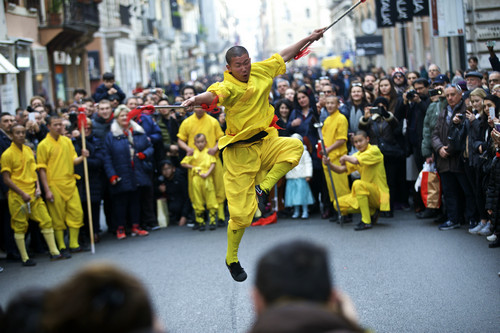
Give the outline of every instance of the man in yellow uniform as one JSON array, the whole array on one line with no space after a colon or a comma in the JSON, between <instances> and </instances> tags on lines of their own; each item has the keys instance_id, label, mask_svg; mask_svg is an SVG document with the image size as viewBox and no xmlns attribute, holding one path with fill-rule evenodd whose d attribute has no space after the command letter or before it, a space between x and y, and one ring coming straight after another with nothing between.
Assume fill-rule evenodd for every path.
<instances>
[{"instance_id":1,"label":"man in yellow uniform","mask_svg":"<svg viewBox=\"0 0 500 333\"><path fill-rule=\"evenodd\" d=\"M328 96L325 100L325 106L329 114L329 115L325 120L322 128L322 132L326 151L332 164L340 165L340 157L348 153L346 142L347 141L348 127L348 123L347 119L339 110L339 98L336 96ZM347 174L343 173L333 173L332 176L337 196L340 197L350 193L349 184ZM332 202L335 207L333 190L330 179L330 175L327 166L323 164L323 168L331 202ZM346 216L342 216L345 222ZM330 219L333 221L336 219Z\"/></svg>"},{"instance_id":2,"label":"man in yellow uniform","mask_svg":"<svg viewBox=\"0 0 500 333\"><path fill-rule=\"evenodd\" d=\"M194 138L196 134L204 134L207 142L208 153L216 158L216 164L213 173L213 178L218 206L218 211L217 213L220 227L225 226L225 222L224 203L226 198L223 180L223 167L219 155L218 140L224 135L218 122L215 118L208 115L205 110L201 109L195 109L194 113L183 121L177 134L179 147L185 150L188 156L192 155L195 148ZM188 180L189 178L188 186L190 198L194 203L192 191L192 177L190 169Z\"/></svg>"},{"instance_id":3,"label":"man in yellow uniform","mask_svg":"<svg viewBox=\"0 0 500 333\"><path fill-rule=\"evenodd\" d=\"M67 254L68 250L64 241L64 231L67 225L69 233L69 252L79 252L83 250L78 243L79 228L83 226L83 212L81 202L76 184L76 176L74 170L74 166L82 162L84 157L88 157L90 152L82 149L82 154L79 158L70 139L62 135L63 129L62 118L55 116L51 116L47 123L49 131L45 139L40 142L37 151L37 162L41 180L45 193L45 197L49 212L52 218L55 237L59 249L63 255Z\"/></svg>"},{"instance_id":4,"label":"man in yellow uniform","mask_svg":"<svg viewBox=\"0 0 500 333\"><path fill-rule=\"evenodd\" d=\"M355 148L359 151L351 156L343 155L340 159L340 166L332 163L328 157L323 157L323 163L329 163L332 170L337 173L351 173L357 170L360 174L361 178L353 182L351 193L342 196L338 198L341 212L344 215L350 213L361 213L361 220L354 230L363 230L370 229L377 219L379 210L384 211L390 211L389 194L389 189L387 185L383 156L378 147L374 145L369 145L369 138L364 131L358 130L353 138Z\"/></svg>"},{"instance_id":5,"label":"man in yellow uniform","mask_svg":"<svg viewBox=\"0 0 500 333\"><path fill-rule=\"evenodd\" d=\"M210 230L216 230L216 216L218 205L215 193L214 182L212 175L216 164L216 157L208 153L207 142L204 134L197 133L194 140L196 148L192 155L184 157L180 165L190 170L190 174L192 190L192 203L195 214L196 222L200 231L205 231L205 205L209 212L209 226Z\"/></svg>"},{"instance_id":6,"label":"man in yellow uniform","mask_svg":"<svg viewBox=\"0 0 500 333\"><path fill-rule=\"evenodd\" d=\"M277 130L274 126L275 120L274 108L268 103L274 77L285 73L286 67L285 63L299 53L300 49L308 43L321 39L324 29L317 29L309 36L290 46L266 60L252 64L247 50L240 46L231 47L226 54L227 70L224 74L224 80L210 86L206 92L192 97L183 102L182 106L191 106L204 104L211 105L215 100L219 106L225 107L227 129L224 137L219 140L219 149L223 149L224 172L224 181L230 217L227 234L228 243L225 263L235 281L241 282L248 278L238 259L238 248L245 230L250 224L258 209L261 213L266 205L269 191L279 179L298 164L303 150L303 145L298 139L279 137Z\"/></svg>"},{"instance_id":7,"label":"man in yellow uniform","mask_svg":"<svg viewBox=\"0 0 500 333\"><path fill-rule=\"evenodd\" d=\"M28 229L28 219L38 222L49 249L51 260L56 260L64 258L58 250L55 243L52 222L44 202L40 195L39 184L36 171L36 164L33 151L28 146L24 145L26 134L26 129L21 125L14 125L12 129L13 141L11 145L2 155L0 160L1 170L4 182L9 187L8 198L8 203L11 216L11 226L14 232L14 236L16 244L21 255L23 266L32 266L37 265L35 261L29 258L26 248L25 241L25 234Z\"/></svg>"}]
</instances>

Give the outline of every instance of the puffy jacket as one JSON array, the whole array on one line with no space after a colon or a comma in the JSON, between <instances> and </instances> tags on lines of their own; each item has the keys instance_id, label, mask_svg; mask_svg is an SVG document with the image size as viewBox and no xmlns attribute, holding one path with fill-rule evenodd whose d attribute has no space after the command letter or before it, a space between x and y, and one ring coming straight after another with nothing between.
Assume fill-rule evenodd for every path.
<instances>
[{"instance_id":1,"label":"puffy jacket","mask_svg":"<svg viewBox=\"0 0 500 333\"><path fill-rule=\"evenodd\" d=\"M144 130L146 134L150 139L153 144L161 143L162 141L162 133L160 128L156 122L155 122L151 116L144 114L143 114L138 118L141 120L136 121Z\"/></svg>"},{"instance_id":2,"label":"puffy jacket","mask_svg":"<svg viewBox=\"0 0 500 333\"><path fill-rule=\"evenodd\" d=\"M454 154L447 157L449 158L442 158L439 154L439 150L444 146L448 146L449 142L448 137L449 127L454 125L451 119L449 126L446 122L448 104L446 104L439 114L432 136L432 146L436 154L436 167L439 172L463 172L463 159L461 154ZM453 109L452 118L458 113L465 114L465 104L463 100Z\"/></svg>"},{"instance_id":3,"label":"puffy jacket","mask_svg":"<svg viewBox=\"0 0 500 333\"><path fill-rule=\"evenodd\" d=\"M99 114L95 113L92 118L92 132L95 137L96 137L103 143L106 137L110 130L111 124L113 121L113 115L108 119L106 120L98 115Z\"/></svg>"},{"instance_id":4,"label":"puffy jacket","mask_svg":"<svg viewBox=\"0 0 500 333\"><path fill-rule=\"evenodd\" d=\"M133 131L133 144L132 148L128 138L123 132L122 128L114 121L111 126L111 131L107 134L104 145L104 167L106 175L109 181L115 175L122 179L115 185L110 185L111 194L133 191L142 186L152 186L152 176L153 166L151 161L154 151L149 139L140 125L131 120L130 125ZM138 157L137 153L143 153L147 158L142 160ZM131 148L133 149L133 158L131 158Z\"/></svg>"},{"instance_id":5,"label":"puffy jacket","mask_svg":"<svg viewBox=\"0 0 500 333\"><path fill-rule=\"evenodd\" d=\"M312 160L306 146L304 146L304 150L302 154L301 158L297 166L289 171L286 175L286 179L292 179L312 177L313 171L312 164Z\"/></svg>"},{"instance_id":6,"label":"puffy jacket","mask_svg":"<svg viewBox=\"0 0 500 333\"><path fill-rule=\"evenodd\" d=\"M359 121L359 129L367 132L371 144L378 145L383 154L389 156L389 151L391 156L396 157L403 157L405 153L403 149L397 140L397 132L400 127L397 119L393 114L389 112L389 117L384 117L378 114L375 114L371 117L367 119L363 116Z\"/></svg>"}]
</instances>

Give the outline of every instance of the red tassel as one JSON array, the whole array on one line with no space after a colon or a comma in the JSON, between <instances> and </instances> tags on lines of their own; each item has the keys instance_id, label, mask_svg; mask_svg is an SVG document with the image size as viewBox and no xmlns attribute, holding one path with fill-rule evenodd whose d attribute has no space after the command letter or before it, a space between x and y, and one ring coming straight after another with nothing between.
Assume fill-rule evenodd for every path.
<instances>
[{"instance_id":1,"label":"red tassel","mask_svg":"<svg viewBox=\"0 0 500 333\"><path fill-rule=\"evenodd\" d=\"M206 105L205 103L201 104L202 109L206 111L207 112L212 112L217 106L217 105L219 98L217 95L208 107L207 103Z\"/></svg>"},{"instance_id":2,"label":"red tassel","mask_svg":"<svg viewBox=\"0 0 500 333\"><path fill-rule=\"evenodd\" d=\"M130 122L130 120L135 118L136 116L137 118L137 120L140 121L140 117L142 112L141 108L135 108L128 113L127 118L127 122Z\"/></svg>"},{"instance_id":3,"label":"red tassel","mask_svg":"<svg viewBox=\"0 0 500 333\"><path fill-rule=\"evenodd\" d=\"M309 54L312 50L308 47L300 51L299 52L294 58L296 60L297 60Z\"/></svg>"},{"instance_id":4,"label":"red tassel","mask_svg":"<svg viewBox=\"0 0 500 333\"><path fill-rule=\"evenodd\" d=\"M78 110L79 112L77 120L78 126L81 131L83 131L87 126L87 117L85 113L85 108L83 107L79 107Z\"/></svg>"}]
</instances>

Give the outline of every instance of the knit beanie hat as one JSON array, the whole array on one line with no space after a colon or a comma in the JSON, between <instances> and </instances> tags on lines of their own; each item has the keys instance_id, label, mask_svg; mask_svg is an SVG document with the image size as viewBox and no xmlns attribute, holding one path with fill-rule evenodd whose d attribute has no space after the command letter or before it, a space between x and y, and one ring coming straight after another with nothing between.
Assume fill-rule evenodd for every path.
<instances>
[{"instance_id":1,"label":"knit beanie hat","mask_svg":"<svg viewBox=\"0 0 500 333\"><path fill-rule=\"evenodd\" d=\"M374 106L378 106L378 104L382 103L387 109L389 106L389 102L386 98L382 97L379 97L375 99L372 105Z\"/></svg>"}]
</instances>

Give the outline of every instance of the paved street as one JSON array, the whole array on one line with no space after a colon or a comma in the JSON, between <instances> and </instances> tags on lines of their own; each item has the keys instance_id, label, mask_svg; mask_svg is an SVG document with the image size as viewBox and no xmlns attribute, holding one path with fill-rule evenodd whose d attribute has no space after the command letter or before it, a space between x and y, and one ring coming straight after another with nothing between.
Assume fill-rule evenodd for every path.
<instances>
[{"instance_id":1,"label":"paved street","mask_svg":"<svg viewBox=\"0 0 500 333\"><path fill-rule=\"evenodd\" d=\"M182 227L172 227L151 233L148 237L117 241L109 236L97 246L97 254L83 253L63 262L51 262L45 257L37 257L38 266L31 268L21 267L20 263L0 263L6 269L0 275L0 303L4 307L10 298L23 288L34 286L52 286L63 280L84 264L105 260L116 264L139 277L149 290L159 316L170 332L245 332L250 326L254 317L250 296L256 261L272 245L285 240L303 238L315 241L327 247L331 256L335 284L352 297L363 326L378 332L500 332L500 279L497 274L500 270L500 249L489 249L485 237L469 235L465 229L446 231L439 231L432 220L416 220L412 213L396 212L396 219L379 219L379 225L368 231L354 232L352 223L343 227L315 217L309 220L280 220L275 225L249 228L244 235L240 250L240 259L250 278L243 283L233 282L224 264L226 243L224 230L198 232Z\"/></svg>"}]
</instances>

